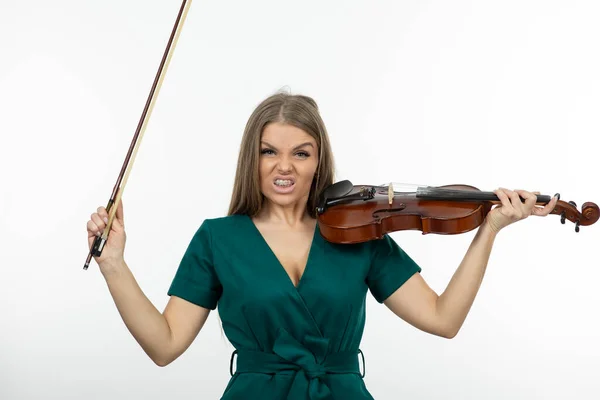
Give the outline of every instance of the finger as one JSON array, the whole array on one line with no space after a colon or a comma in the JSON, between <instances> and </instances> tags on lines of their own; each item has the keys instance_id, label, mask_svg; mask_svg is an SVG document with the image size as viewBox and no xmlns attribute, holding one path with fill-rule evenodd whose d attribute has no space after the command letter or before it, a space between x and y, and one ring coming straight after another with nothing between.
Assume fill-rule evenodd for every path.
<instances>
[{"instance_id":1,"label":"finger","mask_svg":"<svg viewBox=\"0 0 600 400\"><path fill-rule=\"evenodd\" d=\"M502 207L509 210L513 207L511 206L510 200L506 193L506 189L500 188L494 191L494 192L498 197L501 202Z\"/></svg>"},{"instance_id":2,"label":"finger","mask_svg":"<svg viewBox=\"0 0 600 400\"><path fill-rule=\"evenodd\" d=\"M522 202L518 195L515 191L507 189L503 189L508 198L510 202L512 208L515 215L513 216L518 217L522 212Z\"/></svg>"},{"instance_id":3,"label":"finger","mask_svg":"<svg viewBox=\"0 0 600 400\"><path fill-rule=\"evenodd\" d=\"M123 226L124 224L124 217L123 206L123 202L122 197L118 203L118 205L116 215L116 217Z\"/></svg>"},{"instance_id":4,"label":"finger","mask_svg":"<svg viewBox=\"0 0 600 400\"><path fill-rule=\"evenodd\" d=\"M91 220L90 219L87 223L87 228L89 236L98 236L100 231L99 227Z\"/></svg>"},{"instance_id":5,"label":"finger","mask_svg":"<svg viewBox=\"0 0 600 400\"><path fill-rule=\"evenodd\" d=\"M537 196L533 193L523 190L516 190L515 192L523 198L525 199L525 203L523 205L523 210L526 215L529 215L533 213L533 210L537 201Z\"/></svg>"},{"instance_id":6,"label":"finger","mask_svg":"<svg viewBox=\"0 0 600 400\"><path fill-rule=\"evenodd\" d=\"M91 219L100 231L103 231L106 225L106 224L103 220L98 214L99 213L94 213L91 215Z\"/></svg>"},{"instance_id":7,"label":"finger","mask_svg":"<svg viewBox=\"0 0 600 400\"><path fill-rule=\"evenodd\" d=\"M109 215L107 210L103 207L98 207L97 212L97 213L102 219L106 223L108 223L108 219Z\"/></svg>"},{"instance_id":8,"label":"finger","mask_svg":"<svg viewBox=\"0 0 600 400\"><path fill-rule=\"evenodd\" d=\"M523 212L521 208L522 204L518 194L511 190L507 189L501 188L498 193L503 194L503 199L502 204L501 213L512 220L515 221L521 218Z\"/></svg>"},{"instance_id":9,"label":"finger","mask_svg":"<svg viewBox=\"0 0 600 400\"><path fill-rule=\"evenodd\" d=\"M559 199L558 195L555 195L543 208L541 207L536 207L536 209L534 209L534 214L538 216L545 216L550 214L554 209Z\"/></svg>"},{"instance_id":10,"label":"finger","mask_svg":"<svg viewBox=\"0 0 600 400\"><path fill-rule=\"evenodd\" d=\"M549 214L551 210L545 210L544 208L540 207L535 207L532 211L532 215L539 216L545 216Z\"/></svg>"},{"instance_id":11,"label":"finger","mask_svg":"<svg viewBox=\"0 0 600 400\"><path fill-rule=\"evenodd\" d=\"M521 204L523 204L521 199L516 191L512 190L506 190L506 192L509 197L511 201L511 203L515 208L519 209Z\"/></svg>"},{"instance_id":12,"label":"finger","mask_svg":"<svg viewBox=\"0 0 600 400\"><path fill-rule=\"evenodd\" d=\"M116 206L117 207L112 222L112 228L117 230L120 231L124 230L123 212L123 208L122 201L121 199ZM111 207L115 207L114 203ZM112 208L111 211L113 211Z\"/></svg>"},{"instance_id":13,"label":"finger","mask_svg":"<svg viewBox=\"0 0 600 400\"><path fill-rule=\"evenodd\" d=\"M523 218L526 212L525 208L524 210L524 205L519 195L516 191L508 191L508 194L514 209L514 215L512 215L513 218L518 220Z\"/></svg>"}]
</instances>

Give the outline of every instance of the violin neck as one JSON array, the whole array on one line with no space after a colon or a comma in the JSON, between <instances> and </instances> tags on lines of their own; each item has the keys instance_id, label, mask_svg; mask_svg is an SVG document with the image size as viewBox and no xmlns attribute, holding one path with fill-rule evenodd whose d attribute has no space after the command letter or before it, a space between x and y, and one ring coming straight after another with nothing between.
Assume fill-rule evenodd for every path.
<instances>
[{"instance_id":1,"label":"violin neck","mask_svg":"<svg viewBox=\"0 0 600 400\"><path fill-rule=\"evenodd\" d=\"M454 201L477 202L489 201L494 202L500 202L500 200L494 192L489 192L470 190L431 187L422 187L416 190L416 198L427 200ZM546 204L551 201L551 196L545 195L537 195L536 203L542 204ZM523 197L519 196L522 202L526 201Z\"/></svg>"}]
</instances>

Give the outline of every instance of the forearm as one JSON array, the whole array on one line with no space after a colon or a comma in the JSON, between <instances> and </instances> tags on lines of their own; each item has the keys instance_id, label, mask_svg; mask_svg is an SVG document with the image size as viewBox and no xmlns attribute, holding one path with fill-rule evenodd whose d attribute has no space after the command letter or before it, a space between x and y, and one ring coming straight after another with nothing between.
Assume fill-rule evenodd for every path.
<instances>
[{"instance_id":1,"label":"forearm","mask_svg":"<svg viewBox=\"0 0 600 400\"><path fill-rule=\"evenodd\" d=\"M116 268L111 268L111 272L103 275L115 304L127 328L148 356L156 363L160 365L168 358L168 351L171 340L171 331L166 319L150 301L142 291L128 266L124 261Z\"/></svg>"},{"instance_id":2,"label":"forearm","mask_svg":"<svg viewBox=\"0 0 600 400\"><path fill-rule=\"evenodd\" d=\"M463 324L472 305L482 282L496 235L489 226L484 223L480 227L462 261L445 290L437 299L437 313L440 317L450 337L455 336L458 332Z\"/></svg>"}]
</instances>

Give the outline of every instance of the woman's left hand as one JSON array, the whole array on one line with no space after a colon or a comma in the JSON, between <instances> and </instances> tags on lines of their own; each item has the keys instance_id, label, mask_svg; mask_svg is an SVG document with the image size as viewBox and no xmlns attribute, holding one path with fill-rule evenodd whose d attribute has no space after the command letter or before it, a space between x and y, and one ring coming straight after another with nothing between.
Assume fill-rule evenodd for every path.
<instances>
[{"instance_id":1,"label":"woman's left hand","mask_svg":"<svg viewBox=\"0 0 600 400\"><path fill-rule=\"evenodd\" d=\"M536 206L536 196L539 192L530 192L522 190L512 190L501 188L494 191L500 200L501 204L489 212L486 217L486 222L491 229L495 232L499 232L500 230L513 223L524 219L531 215L542 216L548 215L554 208L558 200L557 194L544 207ZM526 200L523 204L519 196L520 196Z\"/></svg>"}]
</instances>

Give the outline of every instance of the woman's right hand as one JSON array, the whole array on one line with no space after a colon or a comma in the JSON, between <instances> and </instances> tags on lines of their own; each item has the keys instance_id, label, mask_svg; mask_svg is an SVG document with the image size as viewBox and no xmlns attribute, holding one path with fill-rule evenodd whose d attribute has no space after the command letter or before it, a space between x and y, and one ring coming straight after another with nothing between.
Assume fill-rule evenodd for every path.
<instances>
[{"instance_id":1,"label":"woman's right hand","mask_svg":"<svg viewBox=\"0 0 600 400\"><path fill-rule=\"evenodd\" d=\"M123 207L123 202L121 198L118 205L117 211L108 236L100 257L93 256L103 273L111 269L117 268L124 261L124 249L126 240L126 236L124 228ZM95 213L91 214L91 219L87 222L88 242L90 251L97 237L101 236L108 222L108 213L105 207L100 206Z\"/></svg>"}]
</instances>

